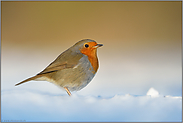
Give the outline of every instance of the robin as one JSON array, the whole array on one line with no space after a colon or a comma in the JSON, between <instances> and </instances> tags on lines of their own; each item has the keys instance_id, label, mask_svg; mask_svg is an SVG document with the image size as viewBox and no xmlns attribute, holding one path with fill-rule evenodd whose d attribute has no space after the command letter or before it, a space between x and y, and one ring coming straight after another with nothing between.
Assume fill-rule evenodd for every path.
<instances>
[{"instance_id":1,"label":"robin","mask_svg":"<svg viewBox=\"0 0 183 123\"><path fill-rule=\"evenodd\" d=\"M21 84L32 80L41 81L47 81L53 83L58 86L62 87L65 89L69 96L71 96L71 92L69 91L76 91L80 90L89 84L89 83L95 75L99 67L97 55L97 48L103 46L103 44L97 44L96 41L89 39L84 39L80 41L79 41L74 45L62 53L50 64L41 72L36 75L21 82L15 85L16 86Z\"/></svg>"}]
</instances>

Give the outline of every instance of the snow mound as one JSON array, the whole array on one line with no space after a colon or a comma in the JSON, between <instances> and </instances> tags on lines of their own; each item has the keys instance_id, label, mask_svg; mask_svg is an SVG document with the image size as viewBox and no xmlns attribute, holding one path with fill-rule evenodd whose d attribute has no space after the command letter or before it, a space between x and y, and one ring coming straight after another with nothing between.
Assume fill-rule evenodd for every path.
<instances>
[{"instance_id":1,"label":"snow mound","mask_svg":"<svg viewBox=\"0 0 183 123\"><path fill-rule=\"evenodd\" d=\"M159 96L159 92L153 88L150 88L147 93L146 95L148 95L152 97L158 97Z\"/></svg>"},{"instance_id":2,"label":"snow mound","mask_svg":"<svg viewBox=\"0 0 183 123\"><path fill-rule=\"evenodd\" d=\"M166 98L162 96L155 98L146 95L157 96L158 92L156 90L151 88L145 96L132 95L128 94L124 95L117 94L111 97L97 96L87 95L83 96L76 93L70 97L66 94L56 94L46 93L41 91L27 90L12 90L2 91L1 100L2 98L1 107L1 121L6 122L10 121L13 122L75 122L135 122L133 121L140 122L178 122L182 121L182 97L167 96Z\"/></svg>"}]
</instances>

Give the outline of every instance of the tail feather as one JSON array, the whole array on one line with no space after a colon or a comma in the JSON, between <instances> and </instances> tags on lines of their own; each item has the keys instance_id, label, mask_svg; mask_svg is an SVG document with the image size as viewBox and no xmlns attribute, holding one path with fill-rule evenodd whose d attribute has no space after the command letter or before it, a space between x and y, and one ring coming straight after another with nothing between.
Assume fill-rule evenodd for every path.
<instances>
[{"instance_id":1,"label":"tail feather","mask_svg":"<svg viewBox=\"0 0 183 123\"><path fill-rule=\"evenodd\" d=\"M25 80L21 82L16 84L15 86L16 86L29 81L34 80L40 77L41 76L37 75L35 76L34 76Z\"/></svg>"}]
</instances>

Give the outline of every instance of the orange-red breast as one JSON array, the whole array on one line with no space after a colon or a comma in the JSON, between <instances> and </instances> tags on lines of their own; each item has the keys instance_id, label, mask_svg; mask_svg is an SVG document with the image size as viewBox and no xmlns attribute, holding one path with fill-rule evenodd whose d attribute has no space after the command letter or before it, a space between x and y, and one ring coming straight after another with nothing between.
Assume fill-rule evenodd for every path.
<instances>
[{"instance_id":1,"label":"orange-red breast","mask_svg":"<svg viewBox=\"0 0 183 123\"><path fill-rule=\"evenodd\" d=\"M97 48L103 46L102 44L97 44L96 41L89 39L84 39L80 41L79 41L74 45L62 53L50 64L41 72L37 74L37 75L27 79L15 85L16 86L23 83L33 80L40 81L48 81L62 87L66 90L69 95L71 95L70 91L77 91L85 87L92 79L95 75L98 69L98 67Z\"/></svg>"}]
</instances>

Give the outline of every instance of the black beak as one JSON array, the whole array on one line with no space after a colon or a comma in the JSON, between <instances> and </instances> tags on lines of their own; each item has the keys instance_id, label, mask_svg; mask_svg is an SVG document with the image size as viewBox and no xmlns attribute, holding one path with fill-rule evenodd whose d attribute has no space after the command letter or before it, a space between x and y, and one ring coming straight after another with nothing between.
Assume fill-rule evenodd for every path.
<instances>
[{"instance_id":1,"label":"black beak","mask_svg":"<svg viewBox=\"0 0 183 123\"><path fill-rule=\"evenodd\" d=\"M103 46L103 44L97 44L98 48L99 47Z\"/></svg>"},{"instance_id":2,"label":"black beak","mask_svg":"<svg viewBox=\"0 0 183 123\"><path fill-rule=\"evenodd\" d=\"M103 46L103 44L96 44L98 45L94 46L96 48Z\"/></svg>"}]
</instances>

